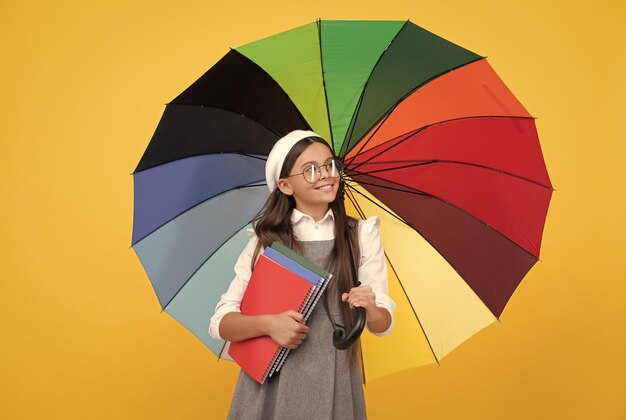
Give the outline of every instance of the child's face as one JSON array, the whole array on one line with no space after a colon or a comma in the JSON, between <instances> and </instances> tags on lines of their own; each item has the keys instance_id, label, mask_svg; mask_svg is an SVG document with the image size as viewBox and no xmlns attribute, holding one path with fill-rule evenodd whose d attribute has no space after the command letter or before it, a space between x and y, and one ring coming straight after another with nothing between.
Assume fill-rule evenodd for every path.
<instances>
[{"instance_id":1,"label":"child's face","mask_svg":"<svg viewBox=\"0 0 626 420\"><path fill-rule=\"evenodd\" d=\"M338 191L339 178L334 178L322 167L319 180L313 184L307 182L302 175L294 176L280 180L278 185L285 194L289 195L293 195L296 202L296 208L306 213L309 211L318 211L327 209L329 204L334 200ZM332 153L326 145L316 142L308 146L299 156L290 172L290 175L303 172L307 166L307 164L314 163L318 166L326 164L333 159Z\"/></svg>"}]
</instances>

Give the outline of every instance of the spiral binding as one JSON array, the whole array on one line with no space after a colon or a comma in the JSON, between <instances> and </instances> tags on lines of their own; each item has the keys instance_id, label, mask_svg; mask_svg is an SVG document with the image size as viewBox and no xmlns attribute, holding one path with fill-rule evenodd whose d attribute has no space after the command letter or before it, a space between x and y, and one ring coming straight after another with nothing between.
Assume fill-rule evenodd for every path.
<instances>
[{"instance_id":1,"label":"spiral binding","mask_svg":"<svg viewBox=\"0 0 626 420\"><path fill-rule=\"evenodd\" d=\"M314 308L332 278L332 274L330 274L328 278L322 285L318 294L315 298L313 302L310 306L307 314L305 314L304 320L307 321L312 312L311 308ZM284 350L283 354L279 356L278 365L275 370L270 370L270 377L276 372L280 370L286 359L291 349L282 348L281 351Z\"/></svg>"},{"instance_id":2,"label":"spiral binding","mask_svg":"<svg viewBox=\"0 0 626 420\"><path fill-rule=\"evenodd\" d=\"M272 363L269 364L265 371L262 379L262 383L264 383L268 377L268 375L271 376L273 372L273 367L277 364L281 354L282 350L290 350L283 347L279 347L276 351L272 359ZM316 291L316 287L312 287L308 292L298 308L298 312L302 313L303 310L312 294Z\"/></svg>"}]
</instances>

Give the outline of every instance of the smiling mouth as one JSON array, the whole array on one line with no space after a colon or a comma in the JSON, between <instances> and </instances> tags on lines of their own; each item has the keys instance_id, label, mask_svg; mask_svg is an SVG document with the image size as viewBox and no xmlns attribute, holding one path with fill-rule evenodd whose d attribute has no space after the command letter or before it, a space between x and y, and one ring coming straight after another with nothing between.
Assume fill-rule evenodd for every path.
<instances>
[{"instance_id":1,"label":"smiling mouth","mask_svg":"<svg viewBox=\"0 0 626 420\"><path fill-rule=\"evenodd\" d=\"M327 184L329 185L320 186L322 187L317 187L316 189L324 192L331 191L332 191L333 187L333 184Z\"/></svg>"}]
</instances>

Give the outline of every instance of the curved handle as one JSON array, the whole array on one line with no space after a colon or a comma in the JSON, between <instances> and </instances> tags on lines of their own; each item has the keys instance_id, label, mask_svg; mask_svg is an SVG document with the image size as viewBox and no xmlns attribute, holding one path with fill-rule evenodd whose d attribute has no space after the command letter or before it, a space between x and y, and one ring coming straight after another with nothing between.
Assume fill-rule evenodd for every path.
<instances>
[{"instance_id":1,"label":"curved handle","mask_svg":"<svg viewBox=\"0 0 626 420\"><path fill-rule=\"evenodd\" d=\"M365 326L366 322L366 317L365 308L359 307L355 307L355 322L353 328L344 338L342 329L335 329L333 336L333 343L336 348L340 350L345 350L351 346L361 334Z\"/></svg>"},{"instance_id":2,"label":"curved handle","mask_svg":"<svg viewBox=\"0 0 626 420\"><path fill-rule=\"evenodd\" d=\"M340 350L346 350L359 338L366 324L366 315L365 308L359 307L355 307L355 321L352 329L345 337L342 329L335 329L333 335L333 343L336 348ZM357 278L357 269L351 257L350 262L351 277L357 287L361 285L361 283ZM345 191L344 181L342 177L340 184L340 193L341 199L343 199ZM350 252L349 255L353 255L351 242L349 237L347 237L347 241Z\"/></svg>"}]
</instances>

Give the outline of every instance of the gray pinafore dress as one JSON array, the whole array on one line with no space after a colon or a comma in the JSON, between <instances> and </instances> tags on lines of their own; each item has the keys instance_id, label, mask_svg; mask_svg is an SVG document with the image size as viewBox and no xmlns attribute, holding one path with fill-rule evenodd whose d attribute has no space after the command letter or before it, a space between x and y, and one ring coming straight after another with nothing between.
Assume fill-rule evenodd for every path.
<instances>
[{"instance_id":1,"label":"gray pinafore dress","mask_svg":"<svg viewBox=\"0 0 626 420\"><path fill-rule=\"evenodd\" d=\"M333 327L329 319L321 298L306 322L309 332L306 339L295 349L291 350L281 369L261 385L241 370L237 382L227 419L263 420L278 419L318 420L343 419L366 419L366 410L359 359L357 355L349 367L347 363L347 351L337 350L332 343ZM334 240L302 241L304 257L327 269L326 261L332 249ZM340 302L336 299L329 299L329 309L337 325L344 325L340 309ZM329 297L336 296L336 285L332 278L325 293L329 293Z\"/></svg>"}]
</instances>

